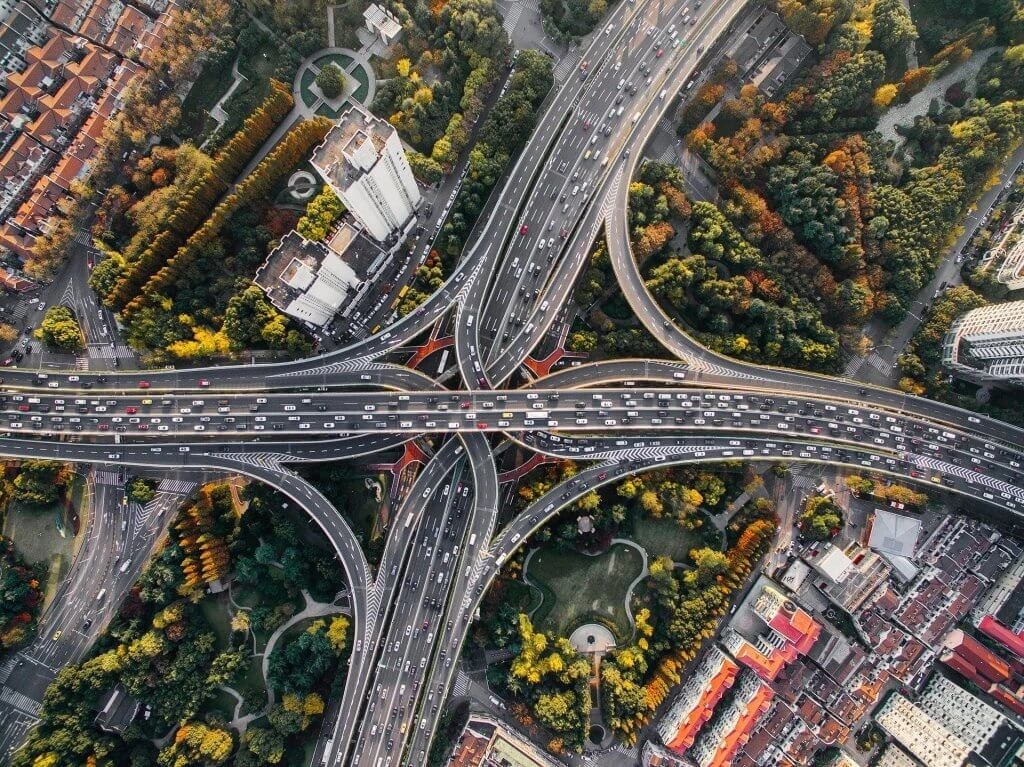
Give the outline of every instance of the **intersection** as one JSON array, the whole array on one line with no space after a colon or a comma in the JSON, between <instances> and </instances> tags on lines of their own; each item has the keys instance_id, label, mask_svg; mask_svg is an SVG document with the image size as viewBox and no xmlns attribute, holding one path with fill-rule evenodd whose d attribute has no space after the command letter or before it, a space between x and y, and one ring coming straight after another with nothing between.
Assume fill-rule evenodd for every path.
<instances>
[{"instance_id":1,"label":"intersection","mask_svg":"<svg viewBox=\"0 0 1024 767\"><path fill-rule=\"evenodd\" d=\"M163 468L184 466L242 473L273 486L303 508L332 541L350 588L354 625L350 665L338 715L324 724L313 764L423 764L475 609L505 560L561 508L595 487L648 468L676 463L725 460L822 462L872 470L971 498L991 513L1015 520L1024 508L1024 430L940 403L819 375L752 365L717 356L672 325L646 290L630 248L626 211L629 183L648 135L745 6L739 2L707 1L681 45L664 31L693 1L638 0L615 9L582 58L587 66L554 92L478 236L445 284L414 312L372 337L330 354L289 363L101 375L7 370L0 410L0 453L7 456ZM602 225L617 278L637 318L679 361L621 360L565 369L517 389L507 383L557 322ZM398 508L381 564L373 573L350 528L325 497L286 465L357 458L426 434L448 434ZM585 462L577 476L552 489L498 531L498 482L491 441L499 434L541 453ZM379 360L454 314L457 366L465 389L449 390L420 372Z\"/></svg>"}]
</instances>

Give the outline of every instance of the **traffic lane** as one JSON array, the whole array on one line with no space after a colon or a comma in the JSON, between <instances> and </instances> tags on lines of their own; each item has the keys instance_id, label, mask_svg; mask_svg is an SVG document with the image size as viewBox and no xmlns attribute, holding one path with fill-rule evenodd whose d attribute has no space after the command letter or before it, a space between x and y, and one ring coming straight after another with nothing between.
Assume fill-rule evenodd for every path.
<instances>
[{"instance_id":1,"label":"traffic lane","mask_svg":"<svg viewBox=\"0 0 1024 767\"><path fill-rule=\"evenodd\" d=\"M862 467L930 488L934 491L956 492L1018 517L1024 509L1021 487L990 475L937 457L909 452L895 457L885 452L857 445L845 445L837 447L799 438L753 440L755 446L738 449L732 443L736 440L708 438L704 444L713 446L710 450L693 441L635 439L599 440L567 440L560 437L525 435L524 444L546 454L561 457L626 460L636 457L662 456L668 451L687 450L691 460L698 462L725 460L795 460L844 465L858 469Z\"/></svg>"},{"instance_id":2,"label":"traffic lane","mask_svg":"<svg viewBox=\"0 0 1024 767\"><path fill-rule=\"evenodd\" d=\"M384 432L400 430L413 434L430 429L511 431L538 427L558 428L563 431L588 431L598 426L676 430L680 427L730 427L735 431L788 431L821 433L823 439L869 440L880 448L909 449L892 443L905 443L910 435L911 442L952 443L952 447L931 445L931 451L970 450L969 462L977 466L1019 474L1021 453L985 441L966 431L952 432L900 415L874 409L845 407L843 411L827 401L762 399L756 396L743 395L693 391L686 392L620 390L591 394L592 400L558 402L559 394L533 392L505 395L473 395L460 401L459 409L434 416L430 411L417 411L424 403L410 399L404 413L376 413L376 405L363 405L364 411L354 424L344 420L349 416L334 414L331 422L311 421L308 416L283 413L253 416L254 420L267 420L274 429L293 433L352 430L357 422L363 428ZM369 438L352 437L327 445L310 442L304 451L307 456L323 459L345 452L348 456L378 446ZM81 426L98 435L123 417L102 415ZM45 442L22 442L24 453L36 455L47 450ZM124 444L110 446L107 460L119 460ZM245 428L248 417L232 418L238 422L220 427ZM213 427L220 416L197 416ZM162 453L164 445L149 446L150 453ZM42 416L34 415L33 425L43 428ZM429 402L425 406L449 407L449 403ZM177 446L178 453L189 453L189 446ZM189 429L190 423L178 423L175 428ZM756 413L750 405L761 402ZM261 452L273 449L259 444ZM507 397L502 403L494 401L501 396ZM175 420L184 421L186 416L175 416ZM206 429L201 423L190 428ZM503 410L489 410L499 404ZM7 426L23 425L20 420ZM441 418L441 424L428 418ZM358 402L346 406L357 408Z\"/></svg>"},{"instance_id":3,"label":"traffic lane","mask_svg":"<svg viewBox=\"0 0 1024 767\"><path fill-rule=\"evenodd\" d=\"M411 539L403 548L407 556L404 582L405 587L390 597L385 596L387 602L395 600L386 633L381 639L381 659L376 666L375 685L361 728L361 736L353 748L359 756L355 763L376 764L378 759L390 753L400 725L404 735L412 711L418 683L402 684L402 675L422 658L424 639L431 621L423 614L429 609L426 602L441 584L435 583L434 562L440 562L442 545L425 532L418 546ZM458 495L451 490L460 477L458 467L444 489L438 484L424 488L424 494L410 495L413 503L419 501L423 509L423 525L430 526L436 520L439 526L446 523ZM453 467L450 460L431 461L442 466L444 473L429 480L438 483ZM398 578L389 578L396 591L401 582ZM370 739L370 749L364 744L363 739ZM398 719L398 710L403 712L402 718ZM399 742L398 754L403 751Z\"/></svg>"},{"instance_id":4,"label":"traffic lane","mask_svg":"<svg viewBox=\"0 0 1024 767\"><path fill-rule=\"evenodd\" d=\"M349 685L332 735L331 758L343 762L353 747L357 722L366 723L361 717L362 707L374 673L372 660L381 648L389 620L389 612L393 609L404 571L399 571L408 550L408 542L419 529L418 514L415 508L416 504L428 499L439 489L439 482L455 465L464 450L456 441L448 441L436 454L417 478L395 516L396 520L405 520L396 528L397 534L390 535L373 588L376 603L385 607L382 615L378 609L368 616L364 633L357 646L361 651L361 662L357 666L354 659L350 666Z\"/></svg>"},{"instance_id":5,"label":"traffic lane","mask_svg":"<svg viewBox=\"0 0 1024 767\"><path fill-rule=\"evenodd\" d=\"M481 242L486 244L486 256L479 264L489 280L493 272L493 255L495 242L501 243L507 240L511 221L516 218L525 194L533 188L533 184L526 185L525 180L531 180L543 153L551 144L551 140L541 145L531 139L517 161L515 170L519 170L522 163L529 160L529 172L518 177L514 171L507 188L511 188L511 195L515 200L514 204L505 206L506 216L492 216L488 224L492 222L498 227L497 231L486 229L481 235ZM621 26L611 42L607 36L596 36L584 55L598 60L601 66L606 62L613 46L609 42L617 43L621 36L626 34L626 28L629 18L643 11L647 6L646 1L633 5L621 5L609 16L608 24ZM561 87L541 122L543 122L558 109L557 116L551 118L564 127L565 116L585 95L584 83L570 77ZM482 305L486 285L477 279L479 272L474 270L468 297L457 306L456 326L467 331L463 310L468 309L472 312ZM466 360L466 350L469 344L478 342L474 333L461 332L457 336L457 361L465 380L479 380L483 376L473 377L473 369ZM482 385L487 385L484 378ZM475 368L480 369L479 363Z\"/></svg>"},{"instance_id":6,"label":"traffic lane","mask_svg":"<svg viewBox=\"0 0 1024 767\"><path fill-rule=\"evenodd\" d=\"M674 62L661 78L659 84L649 89L641 99L646 99L646 105L636 112L629 128L631 132L642 114L659 116L667 104L660 94L657 100L654 95L657 89L674 81L681 83L693 71L703 51L703 46L695 44L698 37L690 40L687 48L677 48L666 58ZM491 360L495 363L487 370L491 380L504 380L521 362L528 351L538 343L549 328L553 315L545 322L537 321L536 310L530 316L532 320L508 346L515 346L511 354L506 350L492 348ZM549 298L545 294L545 301L539 304L543 309L549 302L559 306L565 299L578 271L585 264L585 256L581 255L570 277L554 281L556 297ZM727 22L731 22L731 16L723 20L720 15L727 6L715 4L709 10L693 35L702 35L720 28ZM588 230L585 242L587 251L600 222L596 223L592 232ZM505 366L501 367L495 357L503 352ZM539 290L532 295L535 304L540 300ZM619 188L628 188L628 184L618 184ZM662 90L662 95L667 95L668 87ZM613 171L609 170L605 175L610 178ZM624 138L619 149L626 144Z\"/></svg>"}]
</instances>

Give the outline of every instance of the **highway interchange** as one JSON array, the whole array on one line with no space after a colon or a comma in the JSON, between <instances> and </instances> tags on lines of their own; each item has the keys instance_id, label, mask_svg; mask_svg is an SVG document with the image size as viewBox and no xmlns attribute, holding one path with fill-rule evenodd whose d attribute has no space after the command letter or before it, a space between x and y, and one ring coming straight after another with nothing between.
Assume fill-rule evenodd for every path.
<instances>
[{"instance_id":1,"label":"highway interchange","mask_svg":"<svg viewBox=\"0 0 1024 767\"><path fill-rule=\"evenodd\" d=\"M834 463L886 473L970 498L997 514L1017 516L1024 507L1024 433L1015 427L910 395L805 373L754 366L717 356L674 327L646 290L628 245L628 184L650 131L744 9L742 4L723 0L639 0L618 5L582 56L586 66L549 96L537 127L495 200L487 221L446 283L416 311L364 341L319 357L281 364L107 374L6 371L0 415L0 454L169 469L183 466L244 474L275 487L304 509L334 545L349 585L354 623L353 648L344 692L335 716L325 721L314 764L375 766L423 763L474 611L502 563L559 509L593 488L649 467L683 462L729 460L794 460ZM680 361L623 360L564 369L517 389L507 383L557 323L602 224L617 278L637 317ZM429 433L447 434L398 507L380 566L371 570L352 531L326 498L286 465L363 457ZM491 444L502 435L533 450L581 461L579 475L557 486L498 531L498 480ZM454 310L457 366L466 390L449 390L421 372L378 361L444 320Z\"/></svg>"}]
</instances>

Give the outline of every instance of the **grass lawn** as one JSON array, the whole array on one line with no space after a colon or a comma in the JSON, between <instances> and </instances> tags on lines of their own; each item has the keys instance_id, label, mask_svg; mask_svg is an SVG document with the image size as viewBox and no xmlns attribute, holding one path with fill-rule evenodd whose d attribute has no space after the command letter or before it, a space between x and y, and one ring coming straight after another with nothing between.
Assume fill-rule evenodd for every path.
<instances>
[{"instance_id":1,"label":"grass lawn","mask_svg":"<svg viewBox=\"0 0 1024 767\"><path fill-rule=\"evenodd\" d=\"M314 83L316 76L311 69L306 68L303 73L300 82L300 93L303 101L307 107L311 107L317 98L310 89Z\"/></svg>"},{"instance_id":2,"label":"grass lawn","mask_svg":"<svg viewBox=\"0 0 1024 767\"><path fill-rule=\"evenodd\" d=\"M80 475L74 474L63 498L56 503L45 507L30 506L13 501L8 504L2 532L13 540L18 551L30 565L42 563L46 570L44 589L44 602L48 604L71 566L75 535L71 520L73 512L82 508L85 483ZM77 522L82 529L86 526L87 520L82 518ZM68 513L64 513L66 502L68 506Z\"/></svg>"},{"instance_id":3,"label":"grass lawn","mask_svg":"<svg viewBox=\"0 0 1024 767\"><path fill-rule=\"evenodd\" d=\"M230 619L228 609L227 591L218 595L205 597L200 603L200 610L209 625L216 635L217 639L217 648L220 652L229 646L230 634Z\"/></svg>"},{"instance_id":4,"label":"grass lawn","mask_svg":"<svg viewBox=\"0 0 1024 767\"><path fill-rule=\"evenodd\" d=\"M215 691L214 697L203 707L209 711L216 711L223 715L226 720L230 722L234 716L234 712L237 702L235 697L226 692L219 689Z\"/></svg>"},{"instance_id":5,"label":"grass lawn","mask_svg":"<svg viewBox=\"0 0 1024 767\"><path fill-rule=\"evenodd\" d=\"M216 123L209 114L210 108L227 92L234 80L230 64L210 63L205 66L187 96L182 106L182 131L185 136L198 138L214 128Z\"/></svg>"},{"instance_id":6,"label":"grass lawn","mask_svg":"<svg viewBox=\"0 0 1024 767\"><path fill-rule=\"evenodd\" d=\"M261 695L264 703L266 699L266 692L264 680L262 674L262 657L250 657L247 662L246 674L234 688L247 700L259 700ZM243 703L243 714L246 707ZM258 708L263 704L259 704L255 707Z\"/></svg>"},{"instance_id":7,"label":"grass lawn","mask_svg":"<svg viewBox=\"0 0 1024 767\"><path fill-rule=\"evenodd\" d=\"M332 119L338 119L344 111L348 108L349 104L346 100L338 109L334 109L325 102L318 107L316 111L317 114Z\"/></svg>"},{"instance_id":8,"label":"grass lawn","mask_svg":"<svg viewBox=\"0 0 1024 767\"><path fill-rule=\"evenodd\" d=\"M567 636L586 613L592 612L607 618L614 623L618 635L622 638L628 637L631 632L625 609L628 585L642 572L642 557L634 548L621 544L616 544L603 554L594 557L547 547L538 550L530 560L527 575L531 581L538 584L544 592L544 602L537 614L537 628Z\"/></svg>"},{"instance_id":9,"label":"grass lawn","mask_svg":"<svg viewBox=\"0 0 1024 767\"><path fill-rule=\"evenodd\" d=\"M686 529L671 519L657 519L643 515L638 515L634 521L631 539L644 548L650 559L667 555L675 562L688 562L688 554L691 548L698 548L704 545L704 538L701 530L693 531ZM705 519L705 525L711 524Z\"/></svg>"},{"instance_id":10,"label":"grass lawn","mask_svg":"<svg viewBox=\"0 0 1024 767\"><path fill-rule=\"evenodd\" d=\"M361 103L364 103L369 91L369 78L362 65L357 65L350 74L358 83L351 97Z\"/></svg>"}]
</instances>

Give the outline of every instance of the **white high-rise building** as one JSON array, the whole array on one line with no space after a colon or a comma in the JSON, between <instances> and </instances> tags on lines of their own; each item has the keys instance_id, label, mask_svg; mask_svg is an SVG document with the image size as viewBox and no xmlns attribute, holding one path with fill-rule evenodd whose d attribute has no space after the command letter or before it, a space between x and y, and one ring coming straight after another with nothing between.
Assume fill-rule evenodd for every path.
<instances>
[{"instance_id":1,"label":"white high-rise building","mask_svg":"<svg viewBox=\"0 0 1024 767\"><path fill-rule=\"evenodd\" d=\"M380 242L410 229L422 198L396 130L387 122L374 116L357 104L347 109L313 154L310 162L332 188L350 212L369 234Z\"/></svg>"},{"instance_id":2,"label":"white high-rise building","mask_svg":"<svg viewBox=\"0 0 1024 767\"><path fill-rule=\"evenodd\" d=\"M943 342L943 364L957 375L979 383L996 382L1024 385L1024 301L1014 301L991 306L981 307L967 312L954 323Z\"/></svg>"}]
</instances>

